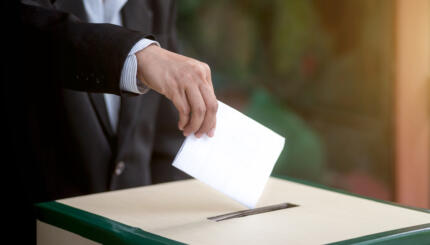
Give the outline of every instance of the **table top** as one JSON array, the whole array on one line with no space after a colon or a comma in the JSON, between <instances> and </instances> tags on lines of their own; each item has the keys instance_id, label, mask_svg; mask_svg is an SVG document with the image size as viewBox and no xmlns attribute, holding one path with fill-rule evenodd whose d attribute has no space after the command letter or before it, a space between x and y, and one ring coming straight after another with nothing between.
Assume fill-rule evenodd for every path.
<instances>
[{"instance_id":1,"label":"table top","mask_svg":"<svg viewBox=\"0 0 430 245\"><path fill-rule=\"evenodd\" d=\"M116 239L124 244L133 244L140 239L147 239L156 243L227 244L236 244L245 242L249 244L307 244L346 243L370 241L376 242L394 238L409 238L430 240L430 214L425 210L419 210L382 202L285 179L271 177L259 202L258 207L287 202L298 205L297 207L216 222L206 218L213 216L246 209L242 205L196 180L188 180L64 199L54 202L39 204L39 218L43 221L69 230L105 244L104 239ZM98 236L99 232L105 236Z\"/></svg>"}]
</instances>

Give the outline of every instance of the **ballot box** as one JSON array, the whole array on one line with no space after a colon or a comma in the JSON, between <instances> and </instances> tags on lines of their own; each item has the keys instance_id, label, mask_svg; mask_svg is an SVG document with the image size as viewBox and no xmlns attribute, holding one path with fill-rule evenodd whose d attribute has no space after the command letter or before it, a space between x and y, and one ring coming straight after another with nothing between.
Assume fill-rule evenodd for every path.
<instances>
[{"instance_id":1,"label":"ballot box","mask_svg":"<svg viewBox=\"0 0 430 245\"><path fill-rule=\"evenodd\" d=\"M285 208L250 215L218 220L209 218L247 209L244 206L200 182L196 180L187 180L58 200L51 202L37 204L37 238L38 244L201 244L379 244L430 244L430 211L400 206L395 204L370 199L288 178L270 177L257 207L265 207L285 203Z\"/></svg>"}]
</instances>

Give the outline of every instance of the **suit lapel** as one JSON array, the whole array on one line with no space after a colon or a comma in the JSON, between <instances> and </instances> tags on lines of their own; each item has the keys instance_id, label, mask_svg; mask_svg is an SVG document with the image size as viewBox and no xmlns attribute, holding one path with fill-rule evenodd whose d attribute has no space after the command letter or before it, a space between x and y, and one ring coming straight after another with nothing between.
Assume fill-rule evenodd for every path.
<instances>
[{"instance_id":1,"label":"suit lapel","mask_svg":"<svg viewBox=\"0 0 430 245\"><path fill-rule=\"evenodd\" d=\"M104 97L102 93L88 93L89 97L104 131L109 139L113 139L116 138L117 154L121 154L124 149L123 147L128 138L133 130L136 123L137 114L140 107L139 96L121 95L121 101L119 118L116 136L113 131L110 123ZM127 28L149 33L152 28L152 13L148 5L148 1L138 0L129 0L121 10L123 26ZM77 5L71 4L67 7L69 11L74 7L72 12L79 17L86 20L87 18L84 7L81 1L76 1ZM75 1L65 1L61 1L65 3L75 2Z\"/></svg>"},{"instance_id":2,"label":"suit lapel","mask_svg":"<svg viewBox=\"0 0 430 245\"><path fill-rule=\"evenodd\" d=\"M141 96L123 95L121 97L121 104L120 111L117 134L117 139L118 155L121 155L124 149L125 143L133 130L136 123L136 118L138 118L138 112L140 108L139 97ZM137 30L145 33L149 33L151 29L152 25L152 12L148 5L148 1L140 0L128 0L124 6L121 11L123 26L127 28Z\"/></svg>"},{"instance_id":3,"label":"suit lapel","mask_svg":"<svg viewBox=\"0 0 430 245\"><path fill-rule=\"evenodd\" d=\"M139 98L140 96L121 95L121 103L119 120L118 125L117 138L118 154L121 155L122 151L124 145L131 133L134 129L135 124L138 117L138 112L140 107Z\"/></svg>"},{"instance_id":4,"label":"suit lapel","mask_svg":"<svg viewBox=\"0 0 430 245\"><path fill-rule=\"evenodd\" d=\"M69 12L76 16L81 20L84 21L88 21L88 17L86 13L84 5L82 0L77 0L79 1L74 0L70 1L71 0L56 0L54 4L55 7L60 10L64 11Z\"/></svg>"},{"instance_id":5,"label":"suit lapel","mask_svg":"<svg viewBox=\"0 0 430 245\"><path fill-rule=\"evenodd\" d=\"M129 0L124 6L121 11L123 26L128 28L146 33L150 33L152 29L153 12L152 12L150 7L148 1L140 0Z\"/></svg>"},{"instance_id":6,"label":"suit lapel","mask_svg":"<svg viewBox=\"0 0 430 245\"><path fill-rule=\"evenodd\" d=\"M106 106L104 96L102 93L88 93L91 103L96 113L100 123L102 126L103 130L108 138L111 139L114 137L114 133L112 129L112 127L110 123Z\"/></svg>"}]
</instances>

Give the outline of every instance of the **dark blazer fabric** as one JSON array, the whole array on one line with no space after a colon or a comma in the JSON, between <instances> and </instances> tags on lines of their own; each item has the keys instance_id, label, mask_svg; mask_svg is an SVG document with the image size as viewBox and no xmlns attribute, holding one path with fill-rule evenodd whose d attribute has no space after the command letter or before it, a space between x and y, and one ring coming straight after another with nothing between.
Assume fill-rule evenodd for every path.
<instances>
[{"instance_id":1,"label":"dark blazer fabric","mask_svg":"<svg viewBox=\"0 0 430 245\"><path fill-rule=\"evenodd\" d=\"M121 92L119 88L120 75L124 61L133 45L141 38L155 39L166 49L176 51L175 16L174 0L129 0L122 10L124 28L109 24L88 24L82 0L23 0L12 8L18 12L17 24L13 36L13 52L9 52L7 72L2 83L3 121L5 132L2 140L7 143L3 160L9 167L10 178L13 184L8 186L10 197L26 220L33 215L31 207L32 203L74 196L151 184L186 178L184 174L170 165L184 139L177 127L178 116L172 104L164 97L153 91L143 95L135 95ZM112 93L122 96L118 127L115 134L111 127L102 93Z\"/></svg>"}]
</instances>

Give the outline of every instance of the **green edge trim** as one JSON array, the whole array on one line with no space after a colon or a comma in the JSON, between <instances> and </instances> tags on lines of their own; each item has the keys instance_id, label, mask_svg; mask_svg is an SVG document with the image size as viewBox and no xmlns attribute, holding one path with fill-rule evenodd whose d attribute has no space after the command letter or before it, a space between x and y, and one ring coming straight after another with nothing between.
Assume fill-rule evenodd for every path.
<instances>
[{"instance_id":1,"label":"green edge trim","mask_svg":"<svg viewBox=\"0 0 430 245\"><path fill-rule=\"evenodd\" d=\"M333 243L329 243L332 245L355 244L364 245L375 244L392 245L415 244L430 244L430 223L414 226L372 234ZM308 181L280 175L272 175L276 178L310 186L317 188L335 192L368 200L412 210L426 213L430 213L430 210L402 205L397 203L372 198L356 194L346 191Z\"/></svg>"},{"instance_id":2,"label":"green edge trim","mask_svg":"<svg viewBox=\"0 0 430 245\"><path fill-rule=\"evenodd\" d=\"M129 226L101 216L84 211L67 205L53 201L36 204L37 218L41 221L72 232L99 243L106 244L121 244L125 245L146 244L183 244L183 243L150 233L134 227Z\"/></svg>"}]
</instances>

